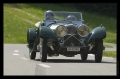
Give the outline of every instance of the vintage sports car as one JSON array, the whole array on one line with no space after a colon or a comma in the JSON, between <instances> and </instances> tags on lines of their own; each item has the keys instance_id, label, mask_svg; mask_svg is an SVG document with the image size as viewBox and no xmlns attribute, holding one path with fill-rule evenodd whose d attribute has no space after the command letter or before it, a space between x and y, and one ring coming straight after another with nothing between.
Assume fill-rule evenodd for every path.
<instances>
[{"instance_id":1,"label":"vintage sports car","mask_svg":"<svg viewBox=\"0 0 120 79\"><path fill-rule=\"evenodd\" d=\"M88 56L88 54L94 54L95 56L95 62L100 62L102 61L102 57L103 51L105 48L103 45L103 39L106 38L106 31L105 27L101 25L91 30L90 30L88 25L84 24L84 19L83 21L82 13L80 12L75 12L57 11L53 11L54 13L54 18L50 20L47 20L46 11L44 15L44 19L41 25L39 21L36 25L38 28L36 32L36 28L29 28L27 34L27 40L28 44L29 52L30 59L35 59L36 55L36 52L40 52L40 58L41 62L46 62L48 56L52 57L53 56L57 56L62 55L68 57L73 57L78 54L80 54L82 60L86 60ZM74 17L71 20L66 17L72 17L70 16Z\"/></svg>"}]
</instances>

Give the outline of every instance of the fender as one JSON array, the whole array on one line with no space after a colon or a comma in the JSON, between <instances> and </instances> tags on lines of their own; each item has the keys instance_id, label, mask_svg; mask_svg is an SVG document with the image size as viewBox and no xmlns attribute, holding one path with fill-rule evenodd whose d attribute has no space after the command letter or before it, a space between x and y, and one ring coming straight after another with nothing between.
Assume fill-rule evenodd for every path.
<instances>
[{"instance_id":1,"label":"fender","mask_svg":"<svg viewBox=\"0 0 120 79\"><path fill-rule=\"evenodd\" d=\"M44 26L43 26L38 30L40 30L39 33L40 33L40 37L43 38L52 38L57 40L58 38L58 37L54 32L53 30L48 27Z\"/></svg>"},{"instance_id":2,"label":"fender","mask_svg":"<svg viewBox=\"0 0 120 79\"><path fill-rule=\"evenodd\" d=\"M36 32L34 28L29 28L28 31L27 36L27 40L29 45L33 46L35 37L36 36Z\"/></svg>"},{"instance_id":3,"label":"fender","mask_svg":"<svg viewBox=\"0 0 120 79\"><path fill-rule=\"evenodd\" d=\"M88 39L87 44L93 39L97 39L95 38L99 39L103 39L106 38L106 30L104 26L99 26L95 28L91 31L90 32L91 35L90 35Z\"/></svg>"}]
</instances>

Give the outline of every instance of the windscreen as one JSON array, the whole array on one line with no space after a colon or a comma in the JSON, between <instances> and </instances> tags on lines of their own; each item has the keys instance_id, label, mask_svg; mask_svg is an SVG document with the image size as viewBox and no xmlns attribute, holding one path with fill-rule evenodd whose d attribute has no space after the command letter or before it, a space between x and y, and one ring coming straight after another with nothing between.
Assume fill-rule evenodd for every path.
<instances>
[{"instance_id":1,"label":"windscreen","mask_svg":"<svg viewBox=\"0 0 120 79\"><path fill-rule=\"evenodd\" d=\"M74 18L75 17L75 21L79 21L82 20L82 13L80 12L71 12L59 11L54 11L54 20L59 21L65 21L69 19L69 18ZM53 19L52 18L52 20L53 20ZM73 17L73 16L74 16L74 17Z\"/></svg>"}]
</instances>

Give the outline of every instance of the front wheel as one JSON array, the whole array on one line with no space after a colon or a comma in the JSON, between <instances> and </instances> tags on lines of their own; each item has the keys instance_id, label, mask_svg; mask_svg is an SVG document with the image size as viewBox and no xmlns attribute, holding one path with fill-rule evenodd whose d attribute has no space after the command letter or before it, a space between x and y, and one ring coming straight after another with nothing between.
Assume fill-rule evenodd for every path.
<instances>
[{"instance_id":1,"label":"front wheel","mask_svg":"<svg viewBox=\"0 0 120 79\"><path fill-rule=\"evenodd\" d=\"M88 56L88 54L86 53L82 54L81 53L81 58L82 60L86 60Z\"/></svg>"},{"instance_id":2,"label":"front wheel","mask_svg":"<svg viewBox=\"0 0 120 79\"><path fill-rule=\"evenodd\" d=\"M30 59L35 59L36 55L36 52L31 49L29 49L29 55Z\"/></svg>"},{"instance_id":3,"label":"front wheel","mask_svg":"<svg viewBox=\"0 0 120 79\"><path fill-rule=\"evenodd\" d=\"M40 39L40 56L41 62L46 62L47 58L47 41L44 39Z\"/></svg>"},{"instance_id":4,"label":"front wheel","mask_svg":"<svg viewBox=\"0 0 120 79\"><path fill-rule=\"evenodd\" d=\"M103 39L97 39L96 42L96 49L95 58L95 62L101 62L102 58L103 50Z\"/></svg>"}]
</instances>

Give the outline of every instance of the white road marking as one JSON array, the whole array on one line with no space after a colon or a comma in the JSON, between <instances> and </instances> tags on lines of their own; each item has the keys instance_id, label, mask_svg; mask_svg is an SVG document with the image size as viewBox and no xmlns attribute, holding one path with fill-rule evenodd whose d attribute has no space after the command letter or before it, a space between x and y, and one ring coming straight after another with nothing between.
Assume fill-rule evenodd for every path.
<instances>
[{"instance_id":1,"label":"white road marking","mask_svg":"<svg viewBox=\"0 0 120 79\"><path fill-rule=\"evenodd\" d=\"M37 64L44 67L50 67L50 66L43 64Z\"/></svg>"},{"instance_id":2,"label":"white road marking","mask_svg":"<svg viewBox=\"0 0 120 79\"><path fill-rule=\"evenodd\" d=\"M18 55L20 54L14 53L12 54L14 55Z\"/></svg>"},{"instance_id":3,"label":"white road marking","mask_svg":"<svg viewBox=\"0 0 120 79\"><path fill-rule=\"evenodd\" d=\"M29 60L28 59L24 57L19 57L25 60Z\"/></svg>"},{"instance_id":4,"label":"white road marking","mask_svg":"<svg viewBox=\"0 0 120 79\"><path fill-rule=\"evenodd\" d=\"M19 52L19 50L14 50L14 52Z\"/></svg>"}]
</instances>

